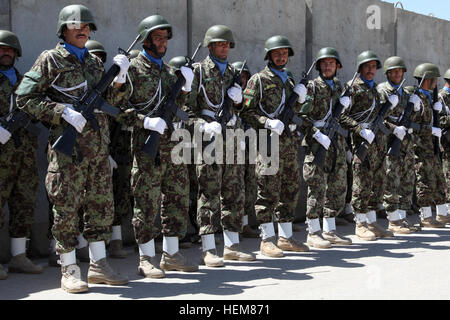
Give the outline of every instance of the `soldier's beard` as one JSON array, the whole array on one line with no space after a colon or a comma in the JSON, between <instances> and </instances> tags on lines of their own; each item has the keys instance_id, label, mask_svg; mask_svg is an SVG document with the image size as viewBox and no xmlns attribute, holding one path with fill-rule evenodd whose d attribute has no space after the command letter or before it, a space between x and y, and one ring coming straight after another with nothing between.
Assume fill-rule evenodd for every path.
<instances>
[{"instance_id":1,"label":"soldier's beard","mask_svg":"<svg viewBox=\"0 0 450 320\"><path fill-rule=\"evenodd\" d=\"M0 64L0 70L5 71L10 69L14 66L14 62L8 65L2 64Z\"/></svg>"},{"instance_id":2,"label":"soldier's beard","mask_svg":"<svg viewBox=\"0 0 450 320\"><path fill-rule=\"evenodd\" d=\"M269 67L271 67L278 70L283 70L287 64L287 63L281 66L277 65L270 59L269 63Z\"/></svg>"},{"instance_id":3,"label":"soldier's beard","mask_svg":"<svg viewBox=\"0 0 450 320\"><path fill-rule=\"evenodd\" d=\"M151 43L150 47L144 45L143 47L144 49L149 51L158 58L160 59L164 57L166 53L167 50L166 49L163 53L159 53L156 46L152 43Z\"/></svg>"}]
</instances>

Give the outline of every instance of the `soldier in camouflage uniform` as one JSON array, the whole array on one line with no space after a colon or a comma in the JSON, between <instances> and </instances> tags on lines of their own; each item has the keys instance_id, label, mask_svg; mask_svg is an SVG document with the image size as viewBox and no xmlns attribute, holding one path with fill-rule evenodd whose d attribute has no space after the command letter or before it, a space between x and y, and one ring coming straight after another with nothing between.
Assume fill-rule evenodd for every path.
<instances>
[{"instance_id":1,"label":"soldier in camouflage uniform","mask_svg":"<svg viewBox=\"0 0 450 320\"><path fill-rule=\"evenodd\" d=\"M122 236L122 221L132 213L131 194L131 185L130 185L132 161L131 150L131 129L118 123L119 122L113 121L110 126L111 135L110 154L109 160L112 171L113 181L114 205L114 218L111 237L108 249L109 257L114 258L122 259L127 257L126 251L123 249ZM104 64L107 58L107 53L100 42L93 40L88 40L86 47L89 51L100 58Z\"/></svg>"},{"instance_id":2,"label":"soldier in camouflage uniform","mask_svg":"<svg viewBox=\"0 0 450 320\"><path fill-rule=\"evenodd\" d=\"M352 206L355 211L355 233L361 240L372 241L379 237L392 237L393 233L378 226L376 212L378 203L382 202L386 176L385 155L387 151L387 138L380 130L375 141L375 134L367 127L376 117L381 109L380 96L376 89L374 79L377 69L381 68L381 62L373 51L365 51L357 57L357 69L360 75L354 82L351 88L351 106L342 113L340 119L341 125L351 133L353 150L357 150L365 139L369 144L366 159L362 161L354 154L353 159L353 168L354 182L352 198ZM388 98L393 108L398 104L398 95L392 95Z\"/></svg>"},{"instance_id":3,"label":"soldier in camouflage uniform","mask_svg":"<svg viewBox=\"0 0 450 320\"><path fill-rule=\"evenodd\" d=\"M345 108L349 108L350 98L346 96L341 97L343 89L339 80L336 76L337 71L342 67L338 53L335 48L327 47L321 49L318 53L316 61L316 68L321 75L308 83L306 100L302 105L301 113L304 118L305 138L302 144L305 148L305 159L303 169L303 177L308 186L307 213L306 213L308 229L307 243L310 247L323 248L330 248L331 244L348 245L352 243L350 239L339 236L336 232L336 222L335 218L340 211L344 209L347 183L347 170L346 155L347 147L345 139L348 133L344 130L336 133L332 140L326 135L322 131L326 122L340 103ZM320 145L327 150L323 168L316 165L313 161ZM319 219L323 217L323 231L322 235Z\"/></svg>"},{"instance_id":4,"label":"soldier in camouflage uniform","mask_svg":"<svg viewBox=\"0 0 450 320\"><path fill-rule=\"evenodd\" d=\"M448 223L446 191L447 187L439 156L434 153L433 137L441 138L442 132L441 128L433 127L433 110L437 111L438 113L442 111L442 103L438 101L434 102L431 93L436 88L440 74L438 67L430 63L425 63L415 67L414 76L419 83L424 79L419 91L420 107L413 117L413 121L421 126L415 141L414 151L415 155L415 165L417 180L417 202L420 208L421 225L425 227L442 228ZM437 218L435 219L432 215L431 205L436 205Z\"/></svg>"},{"instance_id":5,"label":"soldier in camouflage uniform","mask_svg":"<svg viewBox=\"0 0 450 320\"><path fill-rule=\"evenodd\" d=\"M404 78L407 68L405 63L401 57L395 56L386 59L383 69L388 81L378 85L377 90L381 97L380 102L385 103L391 95L395 94L398 89L399 100L399 104L393 109L391 113L386 119L389 126L393 133L388 142L390 142L397 138L401 140L400 152L397 157L387 155L386 166L386 185L384 197L384 207L386 208L389 225L388 229L394 233L404 234L408 234L412 231L418 231L415 227L409 224L406 218L406 212L411 206L414 189L414 184L415 176L413 168L415 163L414 158L414 138L412 128L406 135L406 128L397 126L398 122L405 110L408 102L413 103L416 111L419 108L420 98L416 95L407 93L404 89L399 87Z\"/></svg>"},{"instance_id":6,"label":"soldier in camouflage uniform","mask_svg":"<svg viewBox=\"0 0 450 320\"><path fill-rule=\"evenodd\" d=\"M88 274L88 283L105 283L111 285L120 285L128 282L127 278L114 272L107 262L105 243L110 239L114 210L108 146L110 141L109 136L109 120L106 114L97 110L95 114L99 124L99 131L95 131L82 115L73 109L73 104L81 95L95 86L104 75L104 68L100 59L89 53L85 46L91 31L97 29L92 15L87 7L80 5L73 5L62 8L57 27L57 34L64 41L56 45L55 49L44 51L37 59L30 71L26 73L16 92L18 106L33 117L50 127L48 155L49 164L45 184L50 199L53 203L54 221L52 231L60 257L62 273L61 287L69 293L84 292L88 290L87 283L81 279L80 270L76 263L75 250L78 244L78 210L82 205L84 213L84 228L83 235L89 243L90 263ZM76 140L77 145L72 156L68 157L51 147L67 126L73 126L78 133ZM123 81L129 64L128 59L123 55L119 55L114 58L114 63L120 66L120 72L115 81ZM112 101L111 97L118 92L112 87L105 95L108 101Z\"/></svg>"},{"instance_id":7,"label":"soldier in camouflage uniform","mask_svg":"<svg viewBox=\"0 0 450 320\"><path fill-rule=\"evenodd\" d=\"M249 141L246 141L246 156L244 180L245 180L245 203L244 208L243 227L242 236L249 238L257 238L259 234L251 228L249 224L249 217L256 218L255 205L257 193L256 173L256 169L255 164L250 164L249 159L250 151ZM241 80L242 88L246 87L248 81L252 75L249 69L247 64L246 64L241 75ZM238 70L242 69L243 61L238 61L231 64ZM251 127L247 124L243 123L244 130L247 130ZM238 107L236 111L241 112L243 107L242 102L239 109Z\"/></svg>"},{"instance_id":8,"label":"soldier in camouflage uniform","mask_svg":"<svg viewBox=\"0 0 450 320\"><path fill-rule=\"evenodd\" d=\"M163 105L163 99L170 94L171 90L177 79L173 69L161 60L166 53L168 40L172 38L172 26L161 15L152 15L141 21L138 27L143 50L132 62L129 72L129 81L120 86L121 94L114 103L125 109L125 114L118 120L126 126L133 127L132 140L133 167L131 184L134 197L134 213L132 221L135 233L135 237L139 247L140 259L138 271L143 277L160 278L166 276L163 270L191 272L198 270L198 266L190 263L179 251L179 240L185 236L187 230L188 216L189 186L188 172L185 164L178 165L173 163L171 157L171 151L177 143L172 141L166 123L157 113ZM141 149L152 130L162 135L159 144L159 154L154 160ZM160 263L156 261L154 240L160 232L155 226L155 219L158 211L162 199L161 215L163 239L163 253ZM191 69L183 66L180 70L181 74L185 79L185 84L182 89L183 93L177 97L177 105L183 107L187 93L191 91L191 86L193 74Z\"/></svg>"},{"instance_id":9,"label":"soldier in camouflage uniform","mask_svg":"<svg viewBox=\"0 0 450 320\"><path fill-rule=\"evenodd\" d=\"M3 208L7 202L10 211L9 232L12 258L9 264L9 272L39 273L43 271L42 267L33 263L26 256L26 241L31 235L31 228L34 221L35 200L38 183L37 158L38 139L22 128L12 134L2 126L8 119L15 107L15 99L14 92L23 77L14 66L16 58L21 57L22 51L18 37L10 31L0 30L0 116L2 120L0 126L0 229L4 224ZM0 280L7 278L7 274L0 264Z\"/></svg>"},{"instance_id":10,"label":"soldier in camouflage uniform","mask_svg":"<svg viewBox=\"0 0 450 320\"><path fill-rule=\"evenodd\" d=\"M272 36L265 42L265 53L264 60L268 60L268 65L261 71L251 77L244 92L244 109L241 113L242 120L248 123L257 130L270 129L269 135L279 135L279 157L272 162L280 163L276 173L267 174L270 163L263 160L263 155L259 151L256 162L256 173L258 188L258 193L256 203L256 214L260 227L262 240L260 248L261 254L272 257L283 257L283 250L300 252L309 250L308 247L296 241L293 236L292 225L294 218L294 211L296 207L300 190L300 175L298 147L301 142L296 130L296 126L291 125L285 129L283 122L276 118L289 97L294 93L298 96L293 108L294 113L299 113L301 103L305 102L306 88L301 84L295 86L293 81L287 77L287 73L284 69L290 56L295 54L288 39L283 36ZM278 219L278 226L279 238L275 246L275 233L273 221L274 215ZM292 135L283 134L284 130L292 130Z\"/></svg>"},{"instance_id":11,"label":"soldier in camouflage uniform","mask_svg":"<svg viewBox=\"0 0 450 320\"><path fill-rule=\"evenodd\" d=\"M450 135L448 131L450 127L450 69L448 69L444 75L444 78L446 82L444 87L440 90L439 94L443 107L441 114L440 121L441 127L443 131L443 135L441 139L441 143L443 148L443 155L442 159L443 163L443 169L446 180L447 192L447 209L450 213L450 152L450 140L448 140L449 136Z\"/></svg>"},{"instance_id":12,"label":"soldier in camouflage uniform","mask_svg":"<svg viewBox=\"0 0 450 320\"><path fill-rule=\"evenodd\" d=\"M236 164L216 163L210 164L206 163L196 163L196 168L198 184L197 221L200 228L199 233L201 237L203 253L202 259L204 264L211 267L220 267L225 266L223 260L230 260L251 261L255 259L253 254L244 252L239 245L239 234L242 230L244 207L244 172L245 168L243 164ZM194 64L194 80L188 102L189 114L195 125L194 131L203 133L208 139L222 139L222 128L215 117L215 113L221 108L227 94L234 104L230 109L233 118L227 123L227 128L232 129L241 128L241 124L236 115L236 108L242 101L242 88L232 82L237 70L227 62L228 51L235 46L232 32L228 27L221 25L216 25L209 28L205 34L202 46L209 49L209 54L202 62ZM223 259L218 256L215 245L214 233L219 230L216 222L220 218L225 242ZM211 142L205 141L202 146L204 150Z\"/></svg>"}]
</instances>

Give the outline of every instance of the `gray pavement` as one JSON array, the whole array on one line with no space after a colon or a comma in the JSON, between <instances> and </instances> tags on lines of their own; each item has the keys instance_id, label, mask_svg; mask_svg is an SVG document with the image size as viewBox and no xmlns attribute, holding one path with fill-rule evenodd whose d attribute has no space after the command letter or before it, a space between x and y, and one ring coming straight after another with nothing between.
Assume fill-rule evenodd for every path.
<instances>
[{"instance_id":1,"label":"gray pavement","mask_svg":"<svg viewBox=\"0 0 450 320\"><path fill-rule=\"evenodd\" d=\"M121 260L108 259L112 266L121 273L127 275L130 280L129 284L115 287L102 285L90 285L88 293L75 295L66 293L60 289L60 268L48 267L46 258L35 260L46 268L42 275L9 274L8 280L0 281L0 299L67 300L105 300L128 299L173 300L265 300L349 299L450 299L450 291L448 284L450 280L450 228L440 229L424 229L419 233L398 236L390 239L381 239L374 242L366 242L356 239L354 235L354 224L346 226L338 226L338 231L342 234L350 236L354 243L350 246L327 249L313 249L307 253L286 253L285 257L280 259L263 257L259 253L260 239L243 239L242 244L245 248L257 253L257 262L226 262L225 268L209 268L202 265L196 273L167 272L165 279L144 279L136 273L138 256L133 247L127 247L128 258ZM201 253L199 244L189 249L182 249L183 253L200 262ZM305 224L298 224L301 230L293 234L299 240L306 241ZM82 275L87 276L88 263L81 263ZM412 216L408 219L418 223L418 216ZM221 255L223 248L223 241L217 247ZM387 227L387 220L379 220L380 224Z\"/></svg>"}]
</instances>

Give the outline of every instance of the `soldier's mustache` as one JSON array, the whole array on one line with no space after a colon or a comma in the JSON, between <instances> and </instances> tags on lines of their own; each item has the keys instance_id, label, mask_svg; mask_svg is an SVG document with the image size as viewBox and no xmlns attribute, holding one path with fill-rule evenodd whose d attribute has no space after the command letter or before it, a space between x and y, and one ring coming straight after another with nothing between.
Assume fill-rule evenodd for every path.
<instances>
[{"instance_id":1,"label":"soldier's mustache","mask_svg":"<svg viewBox=\"0 0 450 320\"><path fill-rule=\"evenodd\" d=\"M3 57L8 57L12 59L13 57L7 54L5 54L1 56L0 59L5 58Z\"/></svg>"}]
</instances>

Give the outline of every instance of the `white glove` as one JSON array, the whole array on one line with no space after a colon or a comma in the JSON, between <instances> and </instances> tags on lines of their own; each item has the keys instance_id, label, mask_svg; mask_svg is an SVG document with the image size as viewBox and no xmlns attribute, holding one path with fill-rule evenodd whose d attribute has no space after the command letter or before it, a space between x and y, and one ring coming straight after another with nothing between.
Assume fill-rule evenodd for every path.
<instances>
[{"instance_id":1,"label":"white glove","mask_svg":"<svg viewBox=\"0 0 450 320\"><path fill-rule=\"evenodd\" d=\"M11 133L7 130L0 126L0 143L4 144L8 143L7 142L11 137Z\"/></svg>"},{"instance_id":2,"label":"white glove","mask_svg":"<svg viewBox=\"0 0 450 320\"><path fill-rule=\"evenodd\" d=\"M269 129L272 131L273 131L279 135L281 135L284 129L284 123L277 119L271 120L273 119L268 119L265 124L265 128Z\"/></svg>"},{"instance_id":3,"label":"white glove","mask_svg":"<svg viewBox=\"0 0 450 320\"><path fill-rule=\"evenodd\" d=\"M200 131L205 133L209 135L216 134L221 134L222 132L222 128L220 124L216 121L215 121L208 123L206 122L201 125L200 130Z\"/></svg>"},{"instance_id":4,"label":"white glove","mask_svg":"<svg viewBox=\"0 0 450 320\"><path fill-rule=\"evenodd\" d=\"M441 138L442 134L442 130L441 129L436 127L432 127L432 135L437 137L440 138Z\"/></svg>"},{"instance_id":5,"label":"white glove","mask_svg":"<svg viewBox=\"0 0 450 320\"><path fill-rule=\"evenodd\" d=\"M344 106L344 110L342 111L344 111L350 106L351 102L351 101L350 97L346 96L344 96L340 98L340 103Z\"/></svg>"},{"instance_id":6,"label":"white glove","mask_svg":"<svg viewBox=\"0 0 450 320\"><path fill-rule=\"evenodd\" d=\"M82 114L68 107L66 107L63 111L62 118L70 124L80 133L82 133L84 127L87 121L83 116Z\"/></svg>"},{"instance_id":7,"label":"white glove","mask_svg":"<svg viewBox=\"0 0 450 320\"><path fill-rule=\"evenodd\" d=\"M353 155L351 151L349 149L346 153L346 159L347 163L351 164L352 163Z\"/></svg>"},{"instance_id":8,"label":"white glove","mask_svg":"<svg viewBox=\"0 0 450 320\"><path fill-rule=\"evenodd\" d=\"M126 81L126 77L130 63L130 62L126 56L122 54L117 54L113 59L114 64L118 65L120 67L120 71L118 75L115 77L114 82L119 83L125 83Z\"/></svg>"},{"instance_id":9,"label":"white glove","mask_svg":"<svg viewBox=\"0 0 450 320\"><path fill-rule=\"evenodd\" d=\"M411 96L409 100L409 102L414 104L414 111L417 112L420 110L420 98L415 94L411 95Z\"/></svg>"},{"instance_id":10,"label":"white glove","mask_svg":"<svg viewBox=\"0 0 450 320\"><path fill-rule=\"evenodd\" d=\"M404 138L406 134L406 128L403 126L396 126L393 133L394 133L394 135L402 141Z\"/></svg>"},{"instance_id":11,"label":"white glove","mask_svg":"<svg viewBox=\"0 0 450 320\"><path fill-rule=\"evenodd\" d=\"M323 134L319 131L317 131L313 136L314 139L319 143L327 150L329 149L331 142L331 141L328 136L327 136Z\"/></svg>"},{"instance_id":12,"label":"white glove","mask_svg":"<svg viewBox=\"0 0 450 320\"><path fill-rule=\"evenodd\" d=\"M396 95L392 95L388 97L389 102L392 104L391 109L393 109L398 105L399 101L399 97Z\"/></svg>"},{"instance_id":13,"label":"white glove","mask_svg":"<svg viewBox=\"0 0 450 320\"><path fill-rule=\"evenodd\" d=\"M439 113L442 111L442 103L438 101L439 102L437 102L433 105L433 109Z\"/></svg>"},{"instance_id":14,"label":"white glove","mask_svg":"<svg viewBox=\"0 0 450 320\"><path fill-rule=\"evenodd\" d=\"M293 91L299 96L298 101L300 103L304 103L306 99L307 90L305 86L302 84L298 84L294 87Z\"/></svg>"},{"instance_id":15,"label":"white glove","mask_svg":"<svg viewBox=\"0 0 450 320\"><path fill-rule=\"evenodd\" d=\"M183 87L182 86L182 90L186 92L190 92L191 90L191 86L194 78L194 74L192 70L190 68L183 66L180 69L181 73L185 79L185 83Z\"/></svg>"},{"instance_id":16,"label":"white glove","mask_svg":"<svg viewBox=\"0 0 450 320\"><path fill-rule=\"evenodd\" d=\"M366 140L369 144L373 144L372 143L375 138L375 135L371 130L367 129L364 129L360 131L360 136Z\"/></svg>"},{"instance_id":17,"label":"white glove","mask_svg":"<svg viewBox=\"0 0 450 320\"><path fill-rule=\"evenodd\" d=\"M110 169L111 175L113 175L113 170L118 168L118 166L114 159L110 156L112 155L109 155L109 159Z\"/></svg>"},{"instance_id":18,"label":"white glove","mask_svg":"<svg viewBox=\"0 0 450 320\"><path fill-rule=\"evenodd\" d=\"M167 127L166 123L162 118L158 117L153 118L147 117L145 117L144 121L144 125L143 123L145 129L155 131L161 134L162 135Z\"/></svg>"},{"instance_id":19,"label":"white glove","mask_svg":"<svg viewBox=\"0 0 450 320\"><path fill-rule=\"evenodd\" d=\"M242 88L238 84L234 84L231 88L229 88L227 92L228 96L232 99L235 104L239 104L242 103L242 98L243 100L242 93Z\"/></svg>"}]
</instances>

